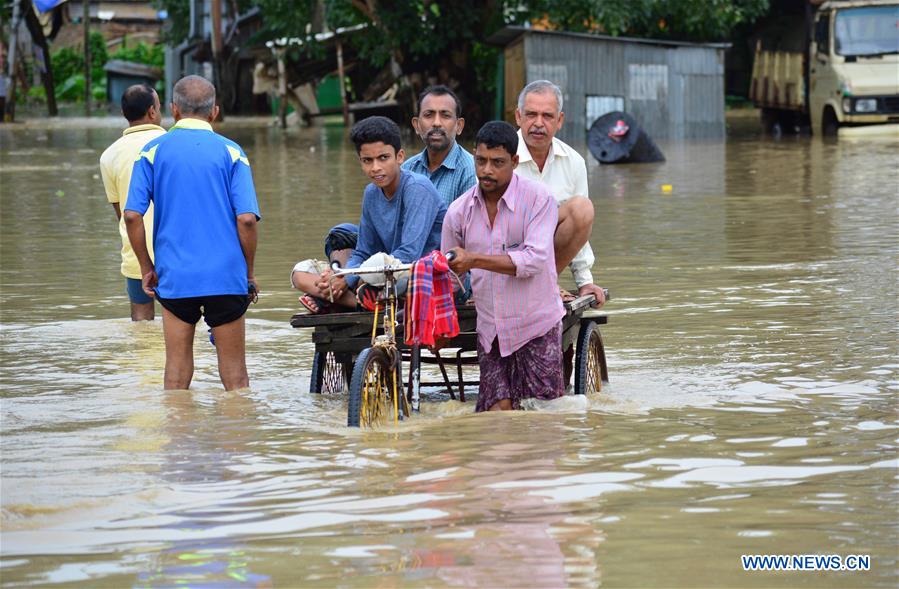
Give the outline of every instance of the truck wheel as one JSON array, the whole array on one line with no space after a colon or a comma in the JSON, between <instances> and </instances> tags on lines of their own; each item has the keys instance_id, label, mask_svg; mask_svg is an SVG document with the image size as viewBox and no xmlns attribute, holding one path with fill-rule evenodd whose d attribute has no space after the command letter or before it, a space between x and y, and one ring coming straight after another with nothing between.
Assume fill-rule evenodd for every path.
<instances>
[{"instance_id":1,"label":"truck wheel","mask_svg":"<svg viewBox=\"0 0 899 589\"><path fill-rule=\"evenodd\" d=\"M838 134L838 130L840 125L835 113L832 108L828 106L824 110L822 116L822 136L829 137L834 137Z\"/></svg>"}]
</instances>

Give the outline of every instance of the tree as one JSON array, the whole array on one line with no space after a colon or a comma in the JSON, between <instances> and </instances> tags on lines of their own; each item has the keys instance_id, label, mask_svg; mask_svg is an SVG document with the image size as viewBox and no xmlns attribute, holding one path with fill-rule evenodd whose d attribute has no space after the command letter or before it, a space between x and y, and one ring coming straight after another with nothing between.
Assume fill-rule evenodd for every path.
<instances>
[{"instance_id":1,"label":"tree","mask_svg":"<svg viewBox=\"0 0 899 589\"><path fill-rule=\"evenodd\" d=\"M769 9L769 0L530 0L527 18L533 19L543 18L549 28L582 32L592 32L617 36L623 35L700 42L720 41L726 40L737 25L753 21Z\"/></svg>"},{"instance_id":2,"label":"tree","mask_svg":"<svg viewBox=\"0 0 899 589\"><path fill-rule=\"evenodd\" d=\"M770 0L241 0L241 6L256 5L262 11L264 27L257 38L261 41L284 36L307 39L306 51L316 52L313 23L325 22L330 29L367 23L366 28L352 35L349 41L363 61L371 68L380 69L394 61L415 86L437 82L456 87L467 101L466 116L475 122L491 116L495 91L498 49L485 43L487 38L505 25L530 23L552 29L702 42L726 40L734 27L754 20L767 11ZM182 14L188 0L158 0L173 14Z\"/></svg>"}]
</instances>

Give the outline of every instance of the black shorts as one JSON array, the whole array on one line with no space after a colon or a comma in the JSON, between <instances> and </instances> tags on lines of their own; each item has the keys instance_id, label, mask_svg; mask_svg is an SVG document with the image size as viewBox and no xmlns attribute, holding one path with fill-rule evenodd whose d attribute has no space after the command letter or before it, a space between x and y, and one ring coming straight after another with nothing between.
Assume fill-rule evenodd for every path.
<instances>
[{"instance_id":1,"label":"black shorts","mask_svg":"<svg viewBox=\"0 0 899 589\"><path fill-rule=\"evenodd\" d=\"M238 319L244 315L249 305L249 297L245 295L218 295L198 297L163 299L157 295L157 299L163 307L169 311L182 321L193 325L197 323L202 315L210 329L229 323Z\"/></svg>"}]
</instances>

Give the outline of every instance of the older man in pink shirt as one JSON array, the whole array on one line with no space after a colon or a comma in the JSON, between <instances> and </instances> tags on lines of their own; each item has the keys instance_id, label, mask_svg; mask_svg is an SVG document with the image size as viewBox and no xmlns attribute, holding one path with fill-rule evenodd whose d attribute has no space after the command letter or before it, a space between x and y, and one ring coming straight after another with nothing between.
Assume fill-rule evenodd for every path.
<instances>
[{"instance_id":1,"label":"older man in pink shirt","mask_svg":"<svg viewBox=\"0 0 899 589\"><path fill-rule=\"evenodd\" d=\"M457 256L449 264L457 274L470 271L473 295L477 310L478 353L481 377L477 411L518 409L522 398L555 399L563 394L561 323L564 312L558 289L553 243L558 216L558 205L543 184L523 178L513 173L518 163L518 136L514 128L505 122L495 121L483 125L476 138L475 167L479 183L451 204L444 219L441 246L443 251L453 250Z\"/></svg>"}]
</instances>

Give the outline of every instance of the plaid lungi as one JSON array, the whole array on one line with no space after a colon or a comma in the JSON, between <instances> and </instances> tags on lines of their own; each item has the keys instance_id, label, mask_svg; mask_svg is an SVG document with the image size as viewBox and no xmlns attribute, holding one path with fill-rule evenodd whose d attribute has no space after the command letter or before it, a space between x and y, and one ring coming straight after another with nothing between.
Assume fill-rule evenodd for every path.
<instances>
[{"instance_id":1,"label":"plaid lungi","mask_svg":"<svg viewBox=\"0 0 899 589\"><path fill-rule=\"evenodd\" d=\"M478 355L480 370L480 384L476 412L485 411L498 402L504 399L511 399L513 409L519 409L521 399L532 398L547 400L558 398L564 394L561 341L562 323L560 322L545 334L530 341L507 357L500 357L498 340L494 339L489 352L485 352L479 340L478 345Z\"/></svg>"}]
</instances>

